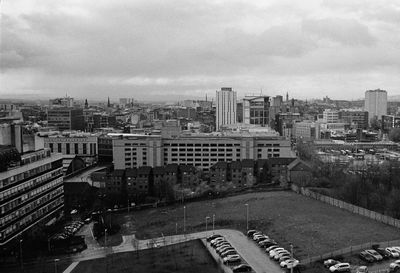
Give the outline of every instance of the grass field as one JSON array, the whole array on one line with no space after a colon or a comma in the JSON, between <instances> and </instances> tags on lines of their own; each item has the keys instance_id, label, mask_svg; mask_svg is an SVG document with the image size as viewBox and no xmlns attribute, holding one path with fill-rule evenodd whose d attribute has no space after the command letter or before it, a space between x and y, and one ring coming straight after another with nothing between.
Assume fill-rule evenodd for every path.
<instances>
[{"instance_id":1,"label":"grass field","mask_svg":"<svg viewBox=\"0 0 400 273\"><path fill-rule=\"evenodd\" d=\"M203 245L199 240L196 240L172 246L168 246L156 249L149 249L138 252L132 252L115 254L111 255L105 259L105 258L81 262L78 265L71 273L81 273L92 272L101 273L106 272L115 273L136 272L157 273L161 272L166 273L185 273L189 272L194 273L199 273L203 272L212 273L217 273L219 270L217 265Z\"/></svg>"},{"instance_id":2,"label":"grass field","mask_svg":"<svg viewBox=\"0 0 400 273\"><path fill-rule=\"evenodd\" d=\"M249 226L263 231L284 246L293 243L296 256L302 258L328 252L352 245L356 245L372 241L382 241L400 238L400 230L320 202L288 191L268 192L252 193L220 199L215 199L208 201L195 202L186 204L186 232L191 232L205 230L205 216L211 217L208 221L208 229L212 228L212 215L215 214L215 228L230 228L244 231L246 227L246 203L249 203ZM178 233L183 233L183 218L184 212L183 205L132 212L130 215L114 215L113 221L120 222L122 235L135 233L138 238L145 238L160 237L162 232L165 235L176 234L176 223L178 227Z\"/></svg>"}]
</instances>

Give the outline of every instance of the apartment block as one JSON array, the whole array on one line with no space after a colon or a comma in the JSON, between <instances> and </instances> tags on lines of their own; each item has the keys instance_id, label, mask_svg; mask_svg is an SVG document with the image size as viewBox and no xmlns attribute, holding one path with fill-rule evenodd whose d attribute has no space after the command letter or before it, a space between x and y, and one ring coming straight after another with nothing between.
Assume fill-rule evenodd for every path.
<instances>
[{"instance_id":1,"label":"apartment block","mask_svg":"<svg viewBox=\"0 0 400 273\"><path fill-rule=\"evenodd\" d=\"M58 154L52 154L48 148L37 151L21 155L19 157L12 158L8 157L9 163L0 173L0 246L5 245L22 234L42 225L59 216L64 205L63 175L62 168L62 155ZM0 155L8 152L13 148L2 146L0 148Z\"/></svg>"}]
</instances>

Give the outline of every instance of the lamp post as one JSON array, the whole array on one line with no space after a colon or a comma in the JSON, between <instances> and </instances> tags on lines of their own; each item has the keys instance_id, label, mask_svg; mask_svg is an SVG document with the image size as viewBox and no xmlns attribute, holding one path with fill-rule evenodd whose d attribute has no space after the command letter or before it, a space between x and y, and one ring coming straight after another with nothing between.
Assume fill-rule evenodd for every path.
<instances>
[{"instance_id":1,"label":"lamp post","mask_svg":"<svg viewBox=\"0 0 400 273\"><path fill-rule=\"evenodd\" d=\"M20 257L21 271L22 273L23 271L23 260L22 245L23 239L20 239L19 242Z\"/></svg>"},{"instance_id":2,"label":"lamp post","mask_svg":"<svg viewBox=\"0 0 400 273\"><path fill-rule=\"evenodd\" d=\"M107 229L106 227L104 231L105 237L104 242L104 246L107 247Z\"/></svg>"},{"instance_id":3,"label":"lamp post","mask_svg":"<svg viewBox=\"0 0 400 273\"><path fill-rule=\"evenodd\" d=\"M291 259L293 259L293 245L291 242L290 246L291 254ZM293 273L293 264L292 264L290 272Z\"/></svg>"},{"instance_id":4,"label":"lamp post","mask_svg":"<svg viewBox=\"0 0 400 273\"><path fill-rule=\"evenodd\" d=\"M60 260L58 259L54 259L54 267L55 273L57 273L57 262Z\"/></svg>"},{"instance_id":5,"label":"lamp post","mask_svg":"<svg viewBox=\"0 0 400 273\"><path fill-rule=\"evenodd\" d=\"M215 214L213 214L212 223L212 227L214 233L215 221Z\"/></svg>"},{"instance_id":6,"label":"lamp post","mask_svg":"<svg viewBox=\"0 0 400 273\"><path fill-rule=\"evenodd\" d=\"M206 233L208 229L208 219L210 219L209 215L208 217L207 215L205 218L206 229Z\"/></svg>"},{"instance_id":7,"label":"lamp post","mask_svg":"<svg viewBox=\"0 0 400 273\"><path fill-rule=\"evenodd\" d=\"M130 201L128 197L128 205L127 203L128 207L128 213L129 215L130 205Z\"/></svg>"},{"instance_id":8,"label":"lamp post","mask_svg":"<svg viewBox=\"0 0 400 273\"><path fill-rule=\"evenodd\" d=\"M184 211L184 215L183 224L183 230L185 235L186 231L186 206L183 207Z\"/></svg>"},{"instance_id":9,"label":"lamp post","mask_svg":"<svg viewBox=\"0 0 400 273\"><path fill-rule=\"evenodd\" d=\"M249 204L246 203L245 205L246 207L246 230L249 230Z\"/></svg>"},{"instance_id":10,"label":"lamp post","mask_svg":"<svg viewBox=\"0 0 400 273\"><path fill-rule=\"evenodd\" d=\"M178 225L177 221L175 227L176 232L176 236L178 233Z\"/></svg>"}]
</instances>

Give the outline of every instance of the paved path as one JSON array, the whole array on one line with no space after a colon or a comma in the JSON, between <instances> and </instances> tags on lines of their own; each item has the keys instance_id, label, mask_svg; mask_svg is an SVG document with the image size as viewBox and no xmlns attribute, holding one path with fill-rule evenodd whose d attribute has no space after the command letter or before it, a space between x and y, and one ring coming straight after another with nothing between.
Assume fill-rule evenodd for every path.
<instances>
[{"instance_id":1,"label":"paved path","mask_svg":"<svg viewBox=\"0 0 400 273\"><path fill-rule=\"evenodd\" d=\"M144 240L137 240L133 235L123 236L123 241L120 245L106 248L102 247L89 248L78 254L71 256L72 260L76 262L101 258L113 253L120 253L146 249L158 246L162 246L176 244L192 240L205 238L213 233L213 231L206 232L201 232L184 235L183 234L170 236L161 237ZM267 256L253 241L248 239L244 234L236 230L222 229L220 230L215 230L214 233L223 235L229 241L248 264L253 268L256 273L280 273L284 272L279 266L270 260Z\"/></svg>"}]
</instances>

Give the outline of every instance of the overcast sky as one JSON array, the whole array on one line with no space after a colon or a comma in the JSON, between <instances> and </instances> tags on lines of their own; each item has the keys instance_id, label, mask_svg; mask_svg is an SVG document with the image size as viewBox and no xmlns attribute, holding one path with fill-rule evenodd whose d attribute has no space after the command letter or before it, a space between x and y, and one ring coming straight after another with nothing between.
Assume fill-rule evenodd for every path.
<instances>
[{"instance_id":1,"label":"overcast sky","mask_svg":"<svg viewBox=\"0 0 400 273\"><path fill-rule=\"evenodd\" d=\"M261 92L266 95L288 94L296 98L320 98L327 96L337 99L355 99L363 97L365 90L379 88L387 90L389 95L400 95L400 0L357 0L237 1L173 0L145 1L90 0L1 0L1 67L0 98L13 95L40 96L61 96L67 94L76 98L131 97L140 100L157 100L208 96L213 97L217 89L224 86L232 87L238 92L238 96Z\"/></svg>"}]
</instances>

